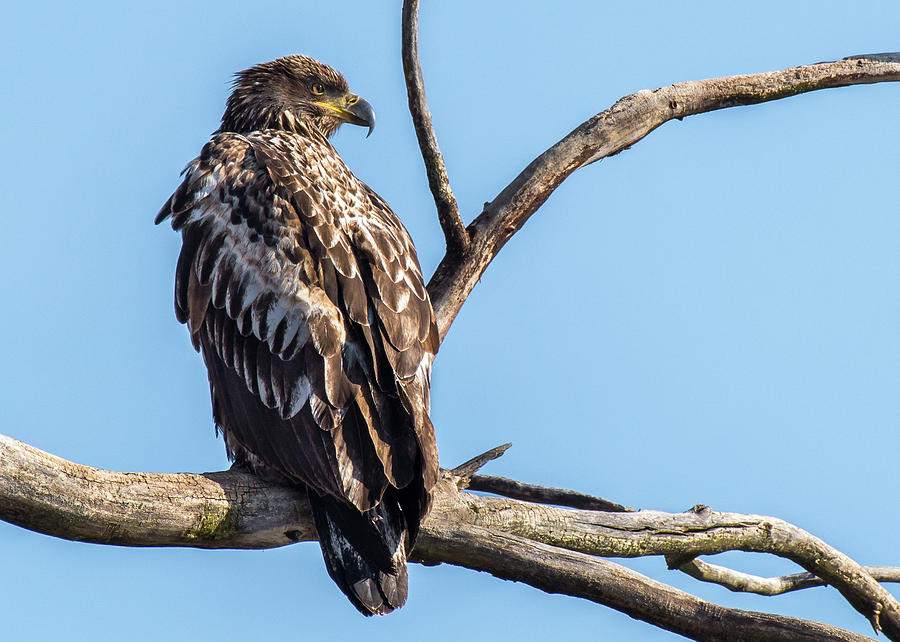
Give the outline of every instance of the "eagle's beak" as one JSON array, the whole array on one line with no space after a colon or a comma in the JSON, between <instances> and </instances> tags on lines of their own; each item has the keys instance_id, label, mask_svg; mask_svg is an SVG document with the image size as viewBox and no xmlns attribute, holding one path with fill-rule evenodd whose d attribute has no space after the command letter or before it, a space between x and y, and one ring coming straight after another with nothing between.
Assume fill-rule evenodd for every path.
<instances>
[{"instance_id":1,"label":"eagle's beak","mask_svg":"<svg viewBox=\"0 0 900 642\"><path fill-rule=\"evenodd\" d=\"M343 121L354 125L367 126L368 130L367 137L371 134L374 129L375 123L375 114L373 109L367 101L353 94L347 94L335 102L318 102L317 104L330 110L339 118Z\"/></svg>"},{"instance_id":2,"label":"eagle's beak","mask_svg":"<svg viewBox=\"0 0 900 642\"><path fill-rule=\"evenodd\" d=\"M376 119L374 110L367 101L354 95L348 96L348 105L347 112L352 117L347 120L349 123L368 127L367 137L369 137L374 129Z\"/></svg>"}]
</instances>

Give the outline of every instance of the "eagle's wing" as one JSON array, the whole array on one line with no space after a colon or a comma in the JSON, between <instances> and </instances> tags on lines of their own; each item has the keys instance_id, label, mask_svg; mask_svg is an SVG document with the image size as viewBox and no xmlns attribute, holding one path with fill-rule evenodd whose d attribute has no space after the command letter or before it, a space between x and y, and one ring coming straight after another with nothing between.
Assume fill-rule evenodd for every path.
<instances>
[{"instance_id":1,"label":"eagle's wing","mask_svg":"<svg viewBox=\"0 0 900 642\"><path fill-rule=\"evenodd\" d=\"M438 341L432 310L410 238L400 222L381 199L352 175L326 140L285 139L270 131L245 135L218 133L187 168L185 179L160 212L158 222L171 215L173 228L183 232L183 246L176 270L175 304L177 319L188 324L195 347L201 350L208 368L216 421L233 450L243 449L283 475L365 510L378 503L388 485L402 489L415 480L424 493L417 503L423 515L437 472L437 454L428 414L428 377Z\"/></svg>"}]
</instances>

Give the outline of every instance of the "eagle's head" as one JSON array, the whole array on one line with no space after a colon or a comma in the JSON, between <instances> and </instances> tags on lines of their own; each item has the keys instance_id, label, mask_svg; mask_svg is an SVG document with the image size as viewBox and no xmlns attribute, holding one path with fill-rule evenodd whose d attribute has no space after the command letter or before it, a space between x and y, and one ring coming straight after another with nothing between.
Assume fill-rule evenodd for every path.
<instances>
[{"instance_id":1,"label":"eagle's head","mask_svg":"<svg viewBox=\"0 0 900 642\"><path fill-rule=\"evenodd\" d=\"M333 68L306 56L294 55L267 62L237 73L232 94L229 98L219 131L243 133L264 129L279 129L299 133L306 129L314 129L326 137L330 136L345 122L368 127L370 134L374 127L375 115L369 103L350 92L345 78Z\"/></svg>"}]
</instances>

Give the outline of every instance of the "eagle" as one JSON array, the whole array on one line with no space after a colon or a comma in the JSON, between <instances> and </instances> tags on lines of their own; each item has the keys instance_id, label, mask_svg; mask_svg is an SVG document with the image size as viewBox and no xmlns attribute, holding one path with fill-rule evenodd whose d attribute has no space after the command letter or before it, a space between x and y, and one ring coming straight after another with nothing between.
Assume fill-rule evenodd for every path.
<instances>
[{"instance_id":1,"label":"eagle","mask_svg":"<svg viewBox=\"0 0 900 642\"><path fill-rule=\"evenodd\" d=\"M291 55L238 72L219 128L182 174L183 180L156 216L156 224L170 218L173 229L181 232L182 246L175 270L175 314L188 327L193 347L202 354L207 369L216 431L223 433L228 457L238 466L306 491L327 570L355 607L365 615L389 613L405 604L408 588L406 558L430 505L439 470L435 436L429 416L431 365L440 344L433 311L411 236L384 200L351 172L328 140L344 122L374 128L375 114L368 102L350 92L344 76L332 68L307 56Z\"/></svg>"}]
</instances>

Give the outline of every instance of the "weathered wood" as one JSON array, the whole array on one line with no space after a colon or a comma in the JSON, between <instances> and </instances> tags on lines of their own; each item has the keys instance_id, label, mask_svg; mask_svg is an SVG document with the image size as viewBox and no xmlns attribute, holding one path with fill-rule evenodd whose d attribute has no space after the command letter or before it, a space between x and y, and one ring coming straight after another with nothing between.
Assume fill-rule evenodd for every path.
<instances>
[{"instance_id":1,"label":"weathered wood","mask_svg":"<svg viewBox=\"0 0 900 642\"><path fill-rule=\"evenodd\" d=\"M453 469L450 473L455 476L462 478L469 479L479 470L488 463L502 456L513 444L507 443L491 449L466 461Z\"/></svg>"},{"instance_id":2,"label":"weathered wood","mask_svg":"<svg viewBox=\"0 0 900 642\"><path fill-rule=\"evenodd\" d=\"M650 555L681 555L690 557L736 550L773 554L793 561L835 587L858 611L869 619L876 631L883 629L890 639L900 639L900 603L855 561L807 532L780 519L763 516L716 512L702 505L678 514L653 511L624 512L620 513L572 510L505 499L460 494L453 508L459 523L473 524L492 531L501 531L560 548L608 557L634 557Z\"/></svg>"},{"instance_id":3,"label":"weathered wood","mask_svg":"<svg viewBox=\"0 0 900 642\"><path fill-rule=\"evenodd\" d=\"M440 224L444 232L448 255L457 256L469 244L469 236L461 218L456 199L452 191L443 157L435 136L430 112L427 105L418 51L418 0L404 0L402 11L402 61L408 97L408 105L419 145L424 161L428 183L434 199Z\"/></svg>"},{"instance_id":4,"label":"weathered wood","mask_svg":"<svg viewBox=\"0 0 900 642\"><path fill-rule=\"evenodd\" d=\"M768 596L773 596L808 588L828 585L825 581L811 573L799 573L775 577L762 577L737 571L720 565L711 564L695 558L683 563L677 556L667 556L667 561L671 558L670 568L680 570L700 581L718 584L734 592L745 592ZM880 566L864 566L865 572L879 582L900 582L900 568Z\"/></svg>"},{"instance_id":5,"label":"weathered wood","mask_svg":"<svg viewBox=\"0 0 900 642\"><path fill-rule=\"evenodd\" d=\"M823 89L900 80L900 54L872 54L865 56L769 72L679 83L654 90L642 90L621 99L613 106L587 120L533 161L485 207L483 211L467 228L471 240L461 254L446 254L427 285L434 305L440 335L444 337L463 304L487 267L499 251L568 176L581 167L625 150L668 121L735 106L756 104Z\"/></svg>"},{"instance_id":6,"label":"weathered wood","mask_svg":"<svg viewBox=\"0 0 900 642\"><path fill-rule=\"evenodd\" d=\"M252 475L234 471L199 474L125 473L98 469L69 462L0 434L0 518L28 529L70 540L130 546L185 546L203 548L271 548L303 540L315 540L316 536L305 494L289 488L269 485Z\"/></svg>"},{"instance_id":7,"label":"weathered wood","mask_svg":"<svg viewBox=\"0 0 900 642\"><path fill-rule=\"evenodd\" d=\"M867 637L823 624L789 617L725 608L655 581L621 565L572 551L564 551L507 533L465 525L439 539L430 530L414 552L432 563L443 561L475 570L486 571L499 578L524 582L549 593L561 593L587 599L613 608L636 618L696 640L713 641L759 640L804 641L845 640L872 640Z\"/></svg>"},{"instance_id":8,"label":"weathered wood","mask_svg":"<svg viewBox=\"0 0 900 642\"><path fill-rule=\"evenodd\" d=\"M442 340L465 301L495 255L570 174L588 164L623 151L669 120L729 107L759 103L826 88L900 80L900 53L873 54L771 72L680 83L651 91L643 90L620 99L616 104L582 124L532 162L490 203L462 234L459 229L461 220L436 140L425 100L417 47L418 0L403 1L403 57L410 107L448 250L428 284ZM900 605L865 569L816 538L780 520L750 516L734 516L749 523L713 526L700 530L707 545L720 539L709 535L721 527L745 529L740 537L746 547L737 549L769 552L793 559L839 589L852 605L868 618L877 632L883 626L890 639L900 639ZM511 480L469 475L465 482L475 489L492 490L508 496L585 507L619 510L626 508L597 498L572 497L575 493L520 484ZM564 527L556 530L555 545L581 550L577 531L571 538ZM679 542L669 559L688 561L692 556ZM516 527L539 539L533 524L521 520ZM647 535L654 545L666 548L665 539ZM754 631L753 638L765 637L761 624ZM635 541L627 541L622 552L597 554L624 554ZM698 618L708 624L715 619L707 613ZM606 541L605 534L587 541ZM691 536L691 545L704 546ZM473 517L481 518L479 505ZM733 516L721 515L726 522ZM707 630L707 639L715 635Z\"/></svg>"},{"instance_id":9,"label":"weathered wood","mask_svg":"<svg viewBox=\"0 0 900 642\"><path fill-rule=\"evenodd\" d=\"M571 490L525 483L501 477L486 475L474 475L468 480L467 487L472 490L487 492L502 496L529 502L562 506L585 510L615 512L632 512L633 509L605 499Z\"/></svg>"},{"instance_id":10,"label":"weathered wood","mask_svg":"<svg viewBox=\"0 0 900 642\"><path fill-rule=\"evenodd\" d=\"M675 514L650 511L615 513L565 509L501 498L482 497L458 491L464 480L448 473L436 489L434 508L424 524L412 559L427 564L450 563L488 572L502 578L525 582L542 590L578 596L607 605L654 624L699 639L727 639L728 627L751 625L775 639L817 639L856 640L865 638L825 625L795 619L724 608L699 599L592 555L631 557L672 553L707 554L731 550L757 550L793 559L837 587L868 618L880 614L888 632L898 604L852 560L799 529L774 518L696 510ZM0 519L64 539L130 546L183 546L201 548L271 548L316 538L305 496L292 488L273 485L245 472L234 471L200 474L123 473L92 468L64 460L0 434ZM715 617L697 618L701 612Z\"/></svg>"}]
</instances>

